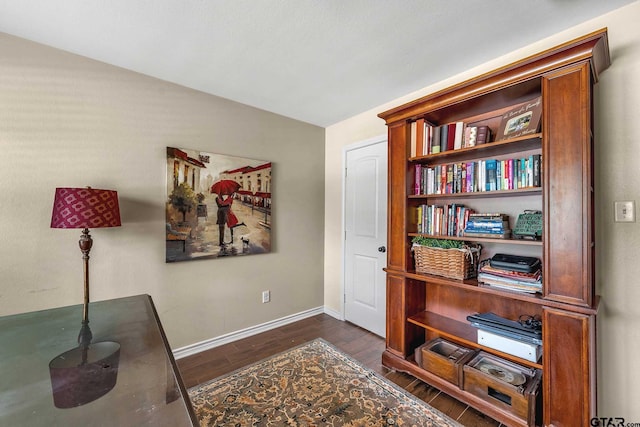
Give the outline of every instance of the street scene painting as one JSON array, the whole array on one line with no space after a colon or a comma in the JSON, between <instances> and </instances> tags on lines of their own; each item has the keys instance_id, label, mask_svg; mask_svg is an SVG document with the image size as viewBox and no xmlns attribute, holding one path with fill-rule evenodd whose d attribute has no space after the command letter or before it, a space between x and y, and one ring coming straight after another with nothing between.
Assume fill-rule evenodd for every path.
<instances>
[{"instance_id":1,"label":"street scene painting","mask_svg":"<svg viewBox=\"0 0 640 427\"><path fill-rule=\"evenodd\" d=\"M271 219L272 199L271 176L272 162L204 152L183 148L167 147L166 251L166 262L173 262L267 253L271 251Z\"/></svg>"}]
</instances>

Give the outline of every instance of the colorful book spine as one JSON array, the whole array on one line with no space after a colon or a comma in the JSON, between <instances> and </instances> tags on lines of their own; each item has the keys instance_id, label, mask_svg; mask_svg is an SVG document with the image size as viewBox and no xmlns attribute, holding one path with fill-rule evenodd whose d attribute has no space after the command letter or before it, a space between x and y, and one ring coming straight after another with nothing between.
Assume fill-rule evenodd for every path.
<instances>
[{"instance_id":1,"label":"colorful book spine","mask_svg":"<svg viewBox=\"0 0 640 427\"><path fill-rule=\"evenodd\" d=\"M447 146L447 151L451 151L455 149L456 127L456 123L450 123L446 125L448 129Z\"/></svg>"},{"instance_id":2,"label":"colorful book spine","mask_svg":"<svg viewBox=\"0 0 640 427\"><path fill-rule=\"evenodd\" d=\"M459 162L430 166L415 164L415 172L413 195L449 194L496 191L541 187L541 154L515 159L485 159L474 162Z\"/></svg>"},{"instance_id":3,"label":"colorful book spine","mask_svg":"<svg viewBox=\"0 0 640 427\"><path fill-rule=\"evenodd\" d=\"M497 188L497 161L494 159L490 159L485 161L486 175L486 181L485 185L486 187L486 191L495 191Z\"/></svg>"}]
</instances>

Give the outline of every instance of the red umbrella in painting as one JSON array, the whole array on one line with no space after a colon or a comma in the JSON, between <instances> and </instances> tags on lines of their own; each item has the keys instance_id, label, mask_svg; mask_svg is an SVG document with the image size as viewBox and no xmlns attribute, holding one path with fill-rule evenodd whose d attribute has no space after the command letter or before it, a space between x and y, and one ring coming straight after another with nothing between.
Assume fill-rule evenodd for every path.
<instances>
[{"instance_id":1,"label":"red umbrella in painting","mask_svg":"<svg viewBox=\"0 0 640 427\"><path fill-rule=\"evenodd\" d=\"M221 180L214 183L211 188L211 193L215 193L221 196L224 195L230 195L238 191L239 188L241 187L240 184L235 181L231 180Z\"/></svg>"}]
</instances>

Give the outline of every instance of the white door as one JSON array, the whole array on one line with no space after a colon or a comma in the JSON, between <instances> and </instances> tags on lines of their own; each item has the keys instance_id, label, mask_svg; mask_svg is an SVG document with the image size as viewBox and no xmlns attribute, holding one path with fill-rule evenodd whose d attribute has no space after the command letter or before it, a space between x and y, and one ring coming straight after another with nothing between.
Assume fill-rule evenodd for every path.
<instances>
[{"instance_id":1,"label":"white door","mask_svg":"<svg viewBox=\"0 0 640 427\"><path fill-rule=\"evenodd\" d=\"M386 265L387 190L387 138L346 151L345 206L345 319L378 335L385 337L386 305L386 279L383 269Z\"/></svg>"}]
</instances>

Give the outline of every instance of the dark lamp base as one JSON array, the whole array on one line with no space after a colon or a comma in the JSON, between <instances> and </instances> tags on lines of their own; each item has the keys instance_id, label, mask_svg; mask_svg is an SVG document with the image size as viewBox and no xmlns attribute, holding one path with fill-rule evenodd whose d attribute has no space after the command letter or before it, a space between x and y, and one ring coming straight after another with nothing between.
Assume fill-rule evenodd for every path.
<instances>
[{"instance_id":1,"label":"dark lamp base","mask_svg":"<svg viewBox=\"0 0 640 427\"><path fill-rule=\"evenodd\" d=\"M58 408L70 408L83 405L95 400L109 392L116 385L120 352L120 344L113 342L98 342L90 344L86 349L78 347L61 354L50 361L49 368L52 385L54 405Z\"/></svg>"}]
</instances>

